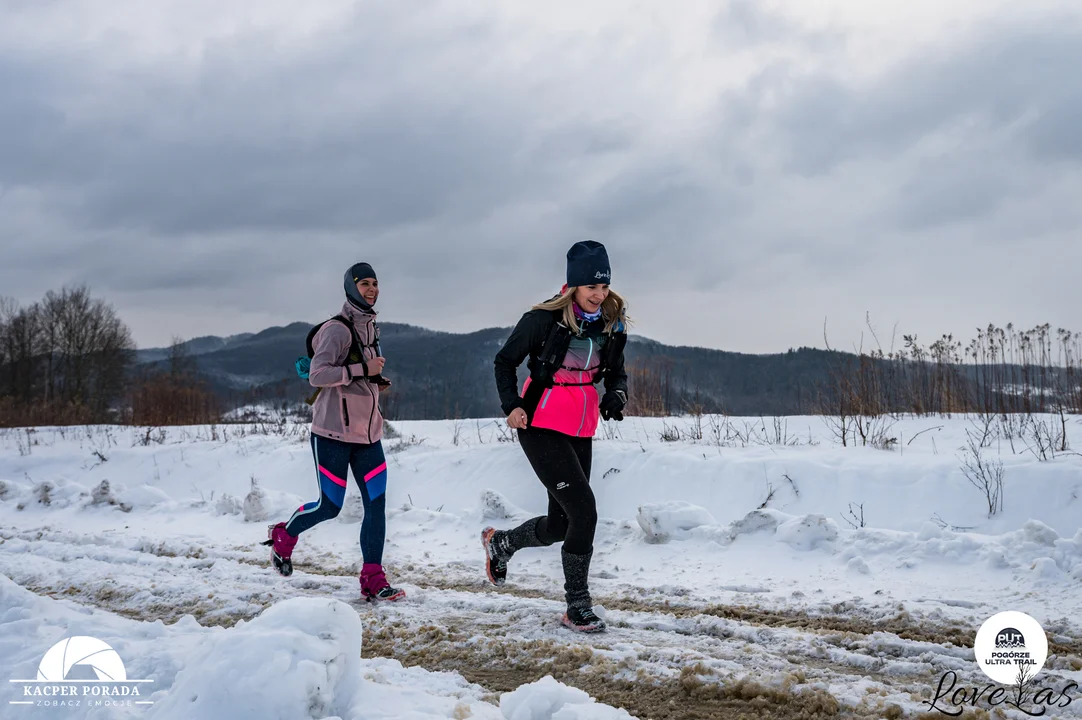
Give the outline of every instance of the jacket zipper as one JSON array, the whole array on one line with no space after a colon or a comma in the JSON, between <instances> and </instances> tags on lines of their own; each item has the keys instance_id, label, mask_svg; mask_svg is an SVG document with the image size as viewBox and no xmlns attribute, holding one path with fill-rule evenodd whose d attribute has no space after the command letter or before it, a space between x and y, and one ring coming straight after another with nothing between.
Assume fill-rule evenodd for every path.
<instances>
[{"instance_id":1,"label":"jacket zipper","mask_svg":"<svg viewBox=\"0 0 1082 720\"><path fill-rule=\"evenodd\" d=\"M373 435L372 426L378 403L378 399L379 391L378 386L372 383L369 383L369 387L373 395L372 406L368 428L368 440L371 444Z\"/></svg>"},{"instance_id":2,"label":"jacket zipper","mask_svg":"<svg viewBox=\"0 0 1082 720\"><path fill-rule=\"evenodd\" d=\"M346 398L343 393L342 402L342 409L344 424L344 428L348 428L350 423L349 421L349 417Z\"/></svg>"},{"instance_id":3,"label":"jacket zipper","mask_svg":"<svg viewBox=\"0 0 1082 720\"><path fill-rule=\"evenodd\" d=\"M587 412L587 406L588 400L584 386L580 386L583 396L583 405L582 416L579 428L576 435L580 436L584 425ZM589 364L593 354L593 340L588 338L589 346L589 351L584 369L589 367ZM580 374L579 383L583 382L583 370L580 370Z\"/></svg>"},{"instance_id":4,"label":"jacket zipper","mask_svg":"<svg viewBox=\"0 0 1082 720\"><path fill-rule=\"evenodd\" d=\"M371 444L373 435L372 426L378 404L379 388L374 383L368 382L368 386L373 396L368 427L367 440ZM375 329L374 331L374 322L367 326L369 338L372 342L374 348L375 343L374 339ZM376 356L376 352L373 348L374 357Z\"/></svg>"}]
</instances>

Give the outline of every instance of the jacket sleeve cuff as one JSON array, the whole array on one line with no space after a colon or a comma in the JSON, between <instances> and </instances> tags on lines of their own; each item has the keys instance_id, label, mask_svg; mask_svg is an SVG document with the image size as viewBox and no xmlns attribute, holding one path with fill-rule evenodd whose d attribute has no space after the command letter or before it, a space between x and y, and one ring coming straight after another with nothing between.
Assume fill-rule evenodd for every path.
<instances>
[{"instance_id":1,"label":"jacket sleeve cuff","mask_svg":"<svg viewBox=\"0 0 1082 720\"><path fill-rule=\"evenodd\" d=\"M523 401L521 397L517 397L517 398L507 405L503 406L502 410L503 409L505 416L509 416L511 412L515 409L524 407Z\"/></svg>"}]
</instances>

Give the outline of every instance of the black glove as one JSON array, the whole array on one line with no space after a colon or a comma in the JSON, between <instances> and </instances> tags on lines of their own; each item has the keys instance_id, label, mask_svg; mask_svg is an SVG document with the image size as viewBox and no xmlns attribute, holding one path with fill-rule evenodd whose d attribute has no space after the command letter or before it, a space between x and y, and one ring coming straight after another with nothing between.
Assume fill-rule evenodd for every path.
<instances>
[{"instance_id":1,"label":"black glove","mask_svg":"<svg viewBox=\"0 0 1082 720\"><path fill-rule=\"evenodd\" d=\"M622 411L626 404L627 398L625 393L620 390L606 392L600 402L600 409L601 417L605 420L610 420L623 421L623 415Z\"/></svg>"}]
</instances>

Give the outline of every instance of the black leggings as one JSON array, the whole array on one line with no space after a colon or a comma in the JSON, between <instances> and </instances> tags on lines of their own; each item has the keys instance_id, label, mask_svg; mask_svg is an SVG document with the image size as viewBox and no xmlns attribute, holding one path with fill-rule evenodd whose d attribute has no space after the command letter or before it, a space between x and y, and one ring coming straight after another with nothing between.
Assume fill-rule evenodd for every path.
<instances>
[{"instance_id":1,"label":"black leggings","mask_svg":"<svg viewBox=\"0 0 1082 720\"><path fill-rule=\"evenodd\" d=\"M592 438L571 436L545 429L530 428L518 431L519 442L538 477L547 489L549 499L547 516L539 519L536 526L537 537L546 546L563 540L563 549L578 556L592 552L597 519L596 501L589 484L592 456Z\"/></svg>"}]
</instances>

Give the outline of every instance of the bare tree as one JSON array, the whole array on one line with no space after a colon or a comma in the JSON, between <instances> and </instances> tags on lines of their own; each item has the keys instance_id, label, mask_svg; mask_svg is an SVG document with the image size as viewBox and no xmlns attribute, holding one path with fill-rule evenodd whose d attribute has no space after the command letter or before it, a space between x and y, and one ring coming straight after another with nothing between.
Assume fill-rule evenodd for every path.
<instances>
[{"instance_id":1,"label":"bare tree","mask_svg":"<svg viewBox=\"0 0 1082 720\"><path fill-rule=\"evenodd\" d=\"M220 399L212 392L199 372L196 360L188 351L187 345L182 338L174 336L165 359L164 367L140 373L130 384L129 403L129 422L135 425L156 426L169 425L214 424L221 421L222 408Z\"/></svg>"},{"instance_id":2,"label":"bare tree","mask_svg":"<svg viewBox=\"0 0 1082 720\"><path fill-rule=\"evenodd\" d=\"M44 304L49 310L49 316L55 323L50 334L53 344L50 349L56 357L60 370L59 400L67 404L86 408L96 417L102 417L123 391L126 373L133 359L134 345L127 327L119 318L111 305L91 297L88 288L80 286L75 288L65 288L58 293L47 292Z\"/></svg>"},{"instance_id":3,"label":"bare tree","mask_svg":"<svg viewBox=\"0 0 1082 720\"><path fill-rule=\"evenodd\" d=\"M10 397L25 400L30 399L34 378L29 371L33 357L40 350L39 315L37 307L20 308L17 302L9 298L4 298L0 303L0 362L4 370L4 394Z\"/></svg>"},{"instance_id":4,"label":"bare tree","mask_svg":"<svg viewBox=\"0 0 1082 720\"><path fill-rule=\"evenodd\" d=\"M93 299L85 286L48 292L42 302L21 310L10 300L0 305L0 344L5 380L3 391L25 421L65 424L104 418L123 393L128 370L133 358L134 345L127 327L108 303Z\"/></svg>"},{"instance_id":5,"label":"bare tree","mask_svg":"<svg viewBox=\"0 0 1082 720\"><path fill-rule=\"evenodd\" d=\"M15 301L7 299L0 308L0 352L3 375L3 382L0 386L0 394L4 399L4 416L2 423L8 425L21 424L26 409L32 406L34 400L45 386L46 380L36 361L41 352L42 344L41 337L40 308L37 304L21 309Z\"/></svg>"},{"instance_id":6,"label":"bare tree","mask_svg":"<svg viewBox=\"0 0 1082 720\"><path fill-rule=\"evenodd\" d=\"M667 416L670 412L672 404L673 382L671 361L663 358L653 358L647 361L639 361L629 364L627 371L629 380L628 403L624 413L629 416Z\"/></svg>"},{"instance_id":7,"label":"bare tree","mask_svg":"<svg viewBox=\"0 0 1082 720\"><path fill-rule=\"evenodd\" d=\"M169 375L175 378L195 375L197 368L195 360L189 352L187 344L181 337L173 336L167 355L168 369Z\"/></svg>"}]
</instances>

